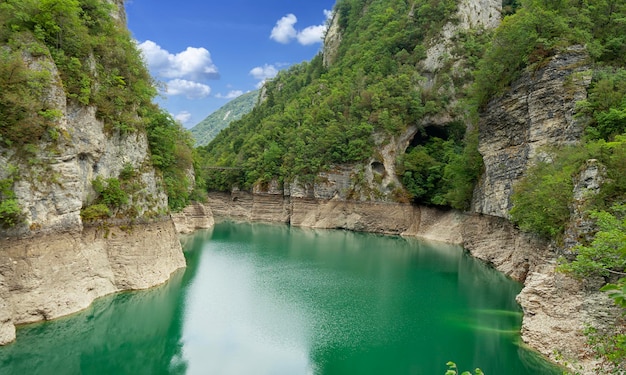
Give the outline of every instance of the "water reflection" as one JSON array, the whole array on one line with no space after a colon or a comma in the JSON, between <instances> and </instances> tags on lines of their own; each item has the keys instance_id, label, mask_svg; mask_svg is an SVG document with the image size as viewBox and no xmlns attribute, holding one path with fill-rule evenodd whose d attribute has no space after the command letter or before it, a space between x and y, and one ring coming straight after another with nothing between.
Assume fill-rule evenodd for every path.
<instances>
[{"instance_id":1,"label":"water reflection","mask_svg":"<svg viewBox=\"0 0 626 375\"><path fill-rule=\"evenodd\" d=\"M341 231L309 230L276 225L220 223L215 229L183 238L188 265L185 271L177 272L169 283L151 290L101 298L85 311L68 318L19 329L17 343L0 349L0 367L2 374L400 374L437 374L445 372L445 363L452 359L465 369L480 367L489 375L502 374L520 375L556 373L539 358L518 344L521 315L514 299L521 286L471 258L458 247L407 239Z\"/></svg>"},{"instance_id":2,"label":"water reflection","mask_svg":"<svg viewBox=\"0 0 626 375\"><path fill-rule=\"evenodd\" d=\"M126 293L99 299L88 308L80 313L48 323L38 323L19 329L17 342L0 349L0 367L4 374L184 374L187 370L183 361L171 361L175 358L182 358L182 348L180 344L182 321L182 311L179 302L184 271L178 271L172 277L171 281L163 286L139 293Z\"/></svg>"}]
</instances>

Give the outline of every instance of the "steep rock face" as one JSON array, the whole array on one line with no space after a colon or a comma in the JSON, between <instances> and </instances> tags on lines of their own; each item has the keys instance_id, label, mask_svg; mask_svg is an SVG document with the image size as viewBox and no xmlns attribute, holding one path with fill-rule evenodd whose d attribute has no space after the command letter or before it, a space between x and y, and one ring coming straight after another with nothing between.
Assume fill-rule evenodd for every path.
<instances>
[{"instance_id":1,"label":"steep rock face","mask_svg":"<svg viewBox=\"0 0 626 375\"><path fill-rule=\"evenodd\" d=\"M586 64L587 56L582 48L575 47L554 57L545 66L533 72L527 72L513 84L510 90L504 95L491 101L485 111L479 126L479 151L483 156L485 170L474 197L473 206L474 212L507 218L511 205L511 196L513 187L536 158L542 157L542 147L564 145L577 143L582 135L583 125L574 116L576 102L586 98L586 90L591 80L591 72Z\"/></svg>"},{"instance_id":2,"label":"steep rock face","mask_svg":"<svg viewBox=\"0 0 626 375\"><path fill-rule=\"evenodd\" d=\"M457 13L454 22L450 22L445 25L435 43L427 51L427 56L423 64L423 70L433 73L442 68L448 58L453 55L452 52L454 45L453 38L461 32L473 29L478 29L482 28L487 29L495 28L499 25L501 18L502 0L463 0L459 2Z\"/></svg>"},{"instance_id":3,"label":"steep rock face","mask_svg":"<svg viewBox=\"0 0 626 375\"><path fill-rule=\"evenodd\" d=\"M333 15L330 25L327 31L324 39L323 56L323 63L324 67L328 68L334 63L337 57L340 43L341 43L341 32L339 24L339 17L336 11Z\"/></svg>"},{"instance_id":4,"label":"steep rock face","mask_svg":"<svg viewBox=\"0 0 626 375\"><path fill-rule=\"evenodd\" d=\"M61 114L54 125L59 137L45 137L27 150L0 147L0 179L8 177L13 169L18 171L12 189L22 210L23 222L11 228L0 228L0 346L15 339L15 324L51 319L83 309L96 298L116 291L147 288L165 281L173 271L186 265L175 228L168 214L167 198L158 175L152 166L146 133L141 131L122 133L106 129L104 124L96 118L96 108L71 104L65 94L58 70L50 58L25 56L25 61L30 68L51 71L51 84L47 92L47 104ZM132 170L132 190L127 206L112 213L116 216L105 223L84 225L81 216L81 209L93 204L96 195L91 182L97 178L118 178L123 170ZM125 17L121 1L115 0L119 10L114 16L123 21Z\"/></svg>"},{"instance_id":5,"label":"steep rock face","mask_svg":"<svg viewBox=\"0 0 626 375\"><path fill-rule=\"evenodd\" d=\"M485 259L504 272L525 282L525 286L517 299L523 309L522 341L552 360L566 364L582 374L594 374L596 362L587 346L583 333L586 326L610 327L614 321L615 307L607 296L597 291L598 287L584 284L556 271L557 253L566 253L593 230L591 222L580 213L588 197L598 191L603 174L602 167L592 160L574 181L574 203L563 246L545 243L529 235L520 232L504 219L508 218L514 185L537 160L551 160L545 149L552 146L576 144L582 136L583 123L575 117L576 102L585 99L592 73L587 63L587 56L583 48L575 46L551 58L540 67L523 74L503 96L494 99L489 103L479 124L479 150L484 160L485 170L474 193L473 210L481 214L492 216L487 227L482 224L472 229L474 240L467 241L465 246L477 257Z\"/></svg>"},{"instance_id":6,"label":"steep rock face","mask_svg":"<svg viewBox=\"0 0 626 375\"><path fill-rule=\"evenodd\" d=\"M580 243L590 242L592 235L596 232L595 222L584 213L589 200L599 193L601 185L606 178L606 167L594 158L587 161L585 166L574 179L574 184L573 195L574 201L570 209L570 220L565 231L561 252L573 259L574 255L571 251L572 248Z\"/></svg>"},{"instance_id":7,"label":"steep rock face","mask_svg":"<svg viewBox=\"0 0 626 375\"><path fill-rule=\"evenodd\" d=\"M194 202L186 207L180 212L171 214L177 232L183 234L189 234L198 229L208 229L214 226L214 218L210 206L198 202Z\"/></svg>"}]
</instances>

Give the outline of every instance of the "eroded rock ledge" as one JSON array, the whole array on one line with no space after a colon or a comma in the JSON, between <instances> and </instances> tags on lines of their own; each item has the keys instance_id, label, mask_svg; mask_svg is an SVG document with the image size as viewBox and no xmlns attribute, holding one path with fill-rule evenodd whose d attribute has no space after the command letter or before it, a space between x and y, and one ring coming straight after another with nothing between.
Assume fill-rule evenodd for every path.
<instances>
[{"instance_id":1,"label":"eroded rock ledge","mask_svg":"<svg viewBox=\"0 0 626 375\"><path fill-rule=\"evenodd\" d=\"M70 314L88 307L94 299L112 293L125 290L145 289L165 282L175 270L185 266L185 261L173 223L169 219L164 221L126 226L107 226L85 227L83 231L67 232L25 239L7 238L0 239L0 245L3 255L0 259L0 344L7 344L15 339L15 325L51 319Z\"/></svg>"},{"instance_id":2,"label":"eroded rock ledge","mask_svg":"<svg viewBox=\"0 0 626 375\"><path fill-rule=\"evenodd\" d=\"M510 277L525 285L517 300L525 312L521 333L523 342L554 362L569 365L581 374L594 374L595 359L591 355L582 331L589 324L600 326L610 324L614 311L612 301L602 293L561 273L555 272L556 256L548 243L518 230L506 219L499 217L401 204L333 199L304 198L277 194L252 194L238 191L232 194L212 193L209 197L209 204L216 219L289 223L290 225L317 228L341 229L417 237L461 245L475 257L484 261Z\"/></svg>"}]
</instances>

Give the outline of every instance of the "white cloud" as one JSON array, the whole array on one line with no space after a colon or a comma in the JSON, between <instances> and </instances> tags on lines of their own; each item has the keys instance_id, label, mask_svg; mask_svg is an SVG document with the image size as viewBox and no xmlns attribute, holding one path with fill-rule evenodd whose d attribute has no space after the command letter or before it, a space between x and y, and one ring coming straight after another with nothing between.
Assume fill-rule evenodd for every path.
<instances>
[{"instance_id":1,"label":"white cloud","mask_svg":"<svg viewBox=\"0 0 626 375\"><path fill-rule=\"evenodd\" d=\"M164 78L185 78L197 81L207 79L214 79L219 78L218 69L212 61L210 53L207 49L203 48L189 47L184 51L174 54L162 48L157 44L152 41L148 40L137 45L142 52L151 71Z\"/></svg>"},{"instance_id":2,"label":"white cloud","mask_svg":"<svg viewBox=\"0 0 626 375\"><path fill-rule=\"evenodd\" d=\"M277 21L276 26L272 29L271 33L270 38L280 43L285 44L289 43L293 39L297 37L297 32L294 27L294 26L297 21L297 17L293 14L288 14Z\"/></svg>"},{"instance_id":3,"label":"white cloud","mask_svg":"<svg viewBox=\"0 0 626 375\"><path fill-rule=\"evenodd\" d=\"M243 95L244 92L241 90L232 90L225 95L219 93L215 95L216 98L227 99L233 99L239 96Z\"/></svg>"},{"instance_id":4,"label":"white cloud","mask_svg":"<svg viewBox=\"0 0 626 375\"><path fill-rule=\"evenodd\" d=\"M174 79L167 82L167 94L172 96L179 95L185 95L189 99L197 99L206 97L211 93L211 88L207 85L201 83L180 79Z\"/></svg>"},{"instance_id":5,"label":"white cloud","mask_svg":"<svg viewBox=\"0 0 626 375\"><path fill-rule=\"evenodd\" d=\"M277 21L275 26L271 32L270 38L282 44L286 44L294 40L303 45L309 45L322 42L323 37L327 27L326 23L319 25L309 26L300 31L296 30L295 25L297 22L297 17L293 14L288 14ZM328 10L324 10L324 14L327 20L332 17L332 11Z\"/></svg>"},{"instance_id":6,"label":"white cloud","mask_svg":"<svg viewBox=\"0 0 626 375\"><path fill-rule=\"evenodd\" d=\"M323 37L326 30L326 25L319 25L317 26L310 26L298 33L297 38L298 42L303 45L308 45L322 42Z\"/></svg>"},{"instance_id":7,"label":"white cloud","mask_svg":"<svg viewBox=\"0 0 626 375\"><path fill-rule=\"evenodd\" d=\"M175 120L179 121L180 123L184 125L188 123L192 118L192 116L190 112L186 111L182 111L176 115L174 115Z\"/></svg>"},{"instance_id":8,"label":"white cloud","mask_svg":"<svg viewBox=\"0 0 626 375\"><path fill-rule=\"evenodd\" d=\"M264 66L260 67L256 67L252 69L249 73L251 75L256 79L259 80L265 80L270 78L274 78L277 74L278 73L278 69L272 65L265 64Z\"/></svg>"}]
</instances>

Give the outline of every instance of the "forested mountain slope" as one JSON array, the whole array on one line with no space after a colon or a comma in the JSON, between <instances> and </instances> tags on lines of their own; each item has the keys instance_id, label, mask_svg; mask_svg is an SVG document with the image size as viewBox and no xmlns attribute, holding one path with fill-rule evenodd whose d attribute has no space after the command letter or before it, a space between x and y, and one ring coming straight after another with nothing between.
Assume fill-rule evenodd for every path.
<instances>
[{"instance_id":1,"label":"forested mountain slope","mask_svg":"<svg viewBox=\"0 0 626 375\"><path fill-rule=\"evenodd\" d=\"M208 116L189 130L195 140L196 146L204 146L214 139L220 131L228 126L232 122L238 120L243 116L249 113L256 104L259 96L259 91L255 90L242 95L232 100Z\"/></svg>"},{"instance_id":2,"label":"forested mountain slope","mask_svg":"<svg viewBox=\"0 0 626 375\"><path fill-rule=\"evenodd\" d=\"M423 65L429 44L434 41L442 27L452 19L457 9L456 1L425 2L387 1L342 1L337 4L333 27L341 36L333 65L325 66L321 53L311 61L291 68L267 84L266 100L251 113L225 130L206 148L206 164L242 167L242 173L236 176L213 175L207 178L214 188L228 189L234 184L247 188L276 179L283 183L313 181L319 172L331 169L333 165L368 162L372 159L383 162L377 155L380 146L419 127L421 135L414 139L411 151L398 160L398 175L409 189L402 188L395 176L376 187L376 197L392 200L412 199L439 204L449 203L465 207L470 198L466 194L461 197L453 196L457 179L443 177L458 172L471 181L476 178L481 163L473 163L470 171L457 162L462 154L473 152L465 147L465 138L471 143L476 137L465 137L464 112L458 102L471 76L470 72L483 48L476 40L485 36L482 32L468 34L465 41L458 41L458 53L474 59L463 59L464 70L451 63L433 67L437 73L422 71L416 67ZM423 173L428 170L432 171L429 178ZM437 137L429 137L429 132L437 133ZM428 152L437 148L437 155ZM424 158L428 164L418 163Z\"/></svg>"}]
</instances>

